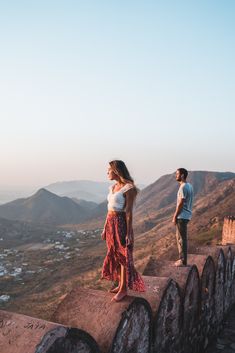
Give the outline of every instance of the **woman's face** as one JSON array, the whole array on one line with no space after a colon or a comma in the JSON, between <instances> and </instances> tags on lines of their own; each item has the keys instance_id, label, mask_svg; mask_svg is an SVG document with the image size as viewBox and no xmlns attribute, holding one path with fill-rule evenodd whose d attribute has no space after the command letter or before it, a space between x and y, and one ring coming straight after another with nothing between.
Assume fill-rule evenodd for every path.
<instances>
[{"instance_id":1,"label":"woman's face","mask_svg":"<svg viewBox=\"0 0 235 353\"><path fill-rule=\"evenodd\" d=\"M109 180L118 180L118 177L114 172L111 167L112 166L109 166L107 171L107 175Z\"/></svg>"}]
</instances>

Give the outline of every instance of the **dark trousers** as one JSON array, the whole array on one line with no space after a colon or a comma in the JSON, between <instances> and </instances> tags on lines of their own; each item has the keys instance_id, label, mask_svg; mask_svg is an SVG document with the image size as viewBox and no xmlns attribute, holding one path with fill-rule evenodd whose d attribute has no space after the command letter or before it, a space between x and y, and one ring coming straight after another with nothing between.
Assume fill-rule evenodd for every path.
<instances>
[{"instance_id":1,"label":"dark trousers","mask_svg":"<svg viewBox=\"0 0 235 353\"><path fill-rule=\"evenodd\" d=\"M187 225L189 221L190 220L184 219L177 219L176 226L176 238L179 254L179 259L181 259L184 265L187 265Z\"/></svg>"}]
</instances>

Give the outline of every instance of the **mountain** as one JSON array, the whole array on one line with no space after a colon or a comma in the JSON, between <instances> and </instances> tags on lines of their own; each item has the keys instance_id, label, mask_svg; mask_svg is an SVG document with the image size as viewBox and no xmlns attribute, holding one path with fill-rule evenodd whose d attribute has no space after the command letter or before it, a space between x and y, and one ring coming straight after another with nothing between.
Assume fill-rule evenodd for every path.
<instances>
[{"instance_id":1,"label":"mountain","mask_svg":"<svg viewBox=\"0 0 235 353\"><path fill-rule=\"evenodd\" d=\"M57 225L65 224L70 223L72 224L81 222L81 220L87 218L87 211L83 207L67 197L60 197L52 193L45 189L41 189L32 196L28 198L19 199L0 206L0 216L7 219L46 224Z\"/></svg>"},{"instance_id":2,"label":"mountain","mask_svg":"<svg viewBox=\"0 0 235 353\"><path fill-rule=\"evenodd\" d=\"M166 259L173 260L177 259L177 248L175 236L176 228L172 221L173 214L175 210L177 188L173 191L174 178L174 174L161 178L147 188L139 195L139 199L134 216L134 229L136 239L135 246L137 257L143 260L150 255L156 256L159 261ZM193 253L198 246L209 244L215 245L220 243L224 216L235 214L235 173L204 172L190 172L189 179L194 186L195 192L195 196L193 208L193 216L188 227L188 239L189 253ZM166 200L164 200L164 192L166 196Z\"/></svg>"},{"instance_id":3,"label":"mountain","mask_svg":"<svg viewBox=\"0 0 235 353\"><path fill-rule=\"evenodd\" d=\"M71 226L76 230L76 236L65 238L57 228L53 230L46 227L42 232L39 225L35 236L34 225L21 222L8 221L0 219L0 250L8 248L20 245L19 253L10 253L4 260L7 268L12 263L12 267L23 268L22 275L18 280L1 277L1 283L4 293L8 293L12 298L4 308L11 311L17 311L28 315L49 319L54 310L66 293L76 286L108 290L110 284L100 279L101 268L106 252L106 244L101 240L99 227L103 226L107 209L107 202L105 201L91 210L92 214L88 221ZM135 244L134 255L136 267L141 273L145 267L150 255L155 257L159 260L177 260L177 249L175 237L175 227L171 221L175 207L178 185L173 174L163 176L140 192L136 202L134 215L135 233ZM215 245L221 239L223 216L235 214L235 173L224 173L197 171L190 172L189 179L194 186L195 194L192 220L189 224L189 252L195 252L195 247L207 244ZM43 244L37 244L37 251L22 251L22 244L25 242L30 245L36 241ZM57 241L65 245L64 249L58 251ZM85 226L89 227L92 231L87 231ZM21 241L15 243L20 237L22 237ZM44 201L44 208L48 206ZM47 243L48 238L52 241ZM96 227L99 221L100 226ZM36 200L31 200L32 204ZM30 230L26 227L30 225ZM21 287L20 283L25 283Z\"/></svg>"},{"instance_id":4,"label":"mountain","mask_svg":"<svg viewBox=\"0 0 235 353\"><path fill-rule=\"evenodd\" d=\"M91 201L87 201L82 199L72 198L72 200L83 208L84 210L89 211L90 211L96 208L99 205L96 203Z\"/></svg>"},{"instance_id":5,"label":"mountain","mask_svg":"<svg viewBox=\"0 0 235 353\"><path fill-rule=\"evenodd\" d=\"M139 196L137 200L136 215L152 214L152 213L170 205L176 202L176 196L178 188L178 184L175 179L175 173L171 174L165 175L158 179L158 180L141 191ZM218 185L222 185L221 183L227 180L235 179L235 173L224 172L191 171L193 172L189 172L188 181L193 184L195 198L199 197L203 195L208 194L214 190Z\"/></svg>"},{"instance_id":6,"label":"mountain","mask_svg":"<svg viewBox=\"0 0 235 353\"><path fill-rule=\"evenodd\" d=\"M76 180L74 181L57 182L44 187L48 190L60 196L66 196L71 198L82 199L88 201L92 201L96 203L99 203L105 200L107 196L108 188L110 184L109 182L98 182L86 180Z\"/></svg>"},{"instance_id":7,"label":"mountain","mask_svg":"<svg viewBox=\"0 0 235 353\"><path fill-rule=\"evenodd\" d=\"M190 171L188 181L191 182L194 188L194 198L193 219L190 225L194 224L197 229L209 222L210 218L219 217L220 221L227 214L234 213L235 209L235 205L233 189L235 181L235 173L226 172ZM175 179L175 172L161 177L156 181L139 192L134 209L134 218L135 232L139 234L151 231L156 233L161 229L162 234L166 234L172 227L171 219L175 210L177 190L179 186ZM97 224L97 226L101 226L105 218L107 210L107 203L104 202L94 209L86 222L81 226L88 227L91 223L93 227ZM200 218L196 217L200 213ZM166 230L162 229L166 226Z\"/></svg>"},{"instance_id":8,"label":"mountain","mask_svg":"<svg viewBox=\"0 0 235 353\"><path fill-rule=\"evenodd\" d=\"M161 221L172 216L175 209L177 191L179 186L175 179L175 173L163 176L140 192L137 202L135 212L135 216L136 222L140 231L147 231L157 225L158 226ZM193 185L194 191L194 201L193 212L194 218L196 213L203 207L204 213L199 220L197 219L198 226L203 218L208 218L210 212L215 212L214 217L217 211L218 201L212 202L219 194L220 196L221 207L220 212L221 216L223 212L229 212L230 206L225 209L225 206L222 207L223 203L233 206L233 194L227 195L226 189L230 189L235 181L235 173L225 172L191 171L193 172L189 172L188 181ZM229 199L228 203L226 200L227 196ZM211 202L209 207L208 201Z\"/></svg>"},{"instance_id":9,"label":"mountain","mask_svg":"<svg viewBox=\"0 0 235 353\"><path fill-rule=\"evenodd\" d=\"M107 211L107 201L97 204L90 201L71 199L67 197L61 197L45 189L41 189L29 198L19 199L0 206L0 217L16 220L41 224L60 225L76 224L81 228L97 228L103 225ZM220 220L224 216L235 211L234 193L235 173L228 173L200 171L193 171L189 173L188 181L193 184L195 197L194 201L193 218L191 225L195 225L195 229L202 229L209 222L211 218L216 217ZM134 222L136 234L143 234L150 231L156 235L160 230L163 235L172 227L171 220L175 207L178 184L175 179L175 173L163 176L152 184L140 191L136 203L134 211Z\"/></svg>"}]
</instances>

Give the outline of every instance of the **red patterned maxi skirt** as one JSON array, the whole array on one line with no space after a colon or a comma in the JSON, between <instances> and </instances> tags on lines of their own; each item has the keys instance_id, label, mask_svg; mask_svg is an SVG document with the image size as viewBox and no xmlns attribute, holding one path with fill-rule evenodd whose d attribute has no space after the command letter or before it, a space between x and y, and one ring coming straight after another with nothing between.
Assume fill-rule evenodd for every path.
<instances>
[{"instance_id":1,"label":"red patterned maxi skirt","mask_svg":"<svg viewBox=\"0 0 235 353\"><path fill-rule=\"evenodd\" d=\"M129 246L126 246L126 236L127 232L126 215L124 212L119 212L115 213L108 213L106 221L105 229L105 235L107 247L107 254L104 261L102 271L102 278L112 281L119 281L120 277L120 265L123 265L126 269L126 282L127 288L132 290L141 292L145 291L145 287L144 282L140 275L136 270L134 266L133 257L133 245Z\"/></svg>"}]
</instances>

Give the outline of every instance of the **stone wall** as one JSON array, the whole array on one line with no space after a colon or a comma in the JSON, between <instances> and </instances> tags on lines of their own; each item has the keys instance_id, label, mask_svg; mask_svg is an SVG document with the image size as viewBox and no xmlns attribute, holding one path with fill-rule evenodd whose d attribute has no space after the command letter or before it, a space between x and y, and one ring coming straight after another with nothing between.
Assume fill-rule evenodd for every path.
<instances>
[{"instance_id":1,"label":"stone wall","mask_svg":"<svg viewBox=\"0 0 235 353\"><path fill-rule=\"evenodd\" d=\"M231 216L229 216L224 218L223 230L222 237L222 243L223 245L230 244L235 244L235 217Z\"/></svg>"},{"instance_id":2,"label":"stone wall","mask_svg":"<svg viewBox=\"0 0 235 353\"><path fill-rule=\"evenodd\" d=\"M146 258L146 266L143 275L147 290L143 293L129 292L127 297L119 303L111 302L112 294L99 290L75 288L67 295L55 311L50 323L16 314L0 311L0 353L61 353L80 353L84 352L119 353L204 353L207 346L217 336L223 325L224 319L235 301L235 238L233 234L234 218L226 217L223 234L229 239L230 245L198 247L194 254L188 254L188 267L175 267L172 261L160 261L153 257Z\"/></svg>"},{"instance_id":3,"label":"stone wall","mask_svg":"<svg viewBox=\"0 0 235 353\"><path fill-rule=\"evenodd\" d=\"M73 353L77 352L90 353L99 353L100 351L98 346L93 338L85 332L79 329L66 327L58 324L27 316L0 310L0 352L3 353Z\"/></svg>"}]
</instances>

